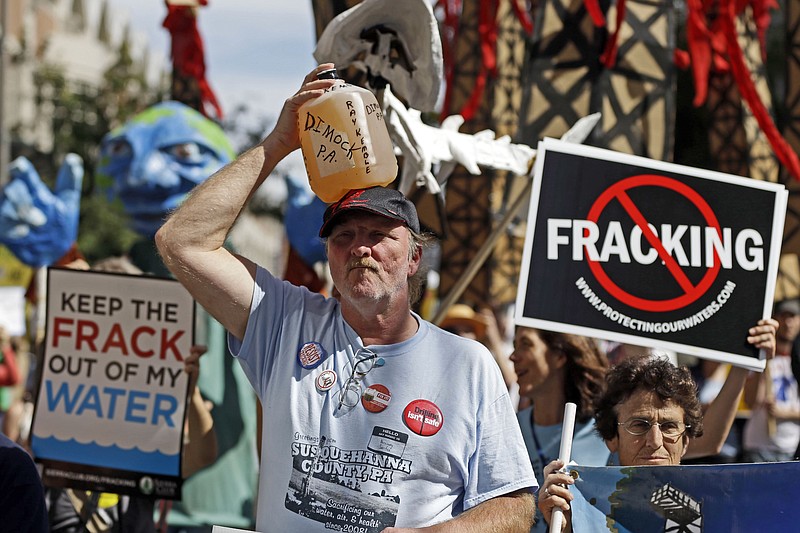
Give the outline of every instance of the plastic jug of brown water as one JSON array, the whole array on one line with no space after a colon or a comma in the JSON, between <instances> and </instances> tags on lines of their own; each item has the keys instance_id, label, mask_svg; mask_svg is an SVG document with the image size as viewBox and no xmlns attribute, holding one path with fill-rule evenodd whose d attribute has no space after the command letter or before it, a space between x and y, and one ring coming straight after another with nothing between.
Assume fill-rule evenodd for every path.
<instances>
[{"instance_id":1,"label":"plastic jug of brown water","mask_svg":"<svg viewBox=\"0 0 800 533\"><path fill-rule=\"evenodd\" d=\"M304 104L298 111L298 128L304 161L311 189L322 200L327 203L338 201L350 190L378 186L386 186L396 178L398 166L381 108L374 94L369 90L349 84L337 77L335 68L318 73L318 79L337 79L336 83L321 96Z\"/></svg>"}]
</instances>

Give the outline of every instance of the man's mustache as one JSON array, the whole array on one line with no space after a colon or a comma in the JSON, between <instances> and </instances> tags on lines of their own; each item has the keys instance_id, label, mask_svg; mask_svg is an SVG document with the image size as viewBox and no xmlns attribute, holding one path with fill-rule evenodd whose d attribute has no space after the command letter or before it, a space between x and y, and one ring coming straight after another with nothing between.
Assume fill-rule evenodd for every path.
<instances>
[{"instance_id":1,"label":"man's mustache","mask_svg":"<svg viewBox=\"0 0 800 533\"><path fill-rule=\"evenodd\" d=\"M359 258L348 263L348 270L351 270L355 268L366 268L373 271L378 271L378 266L377 262L369 258Z\"/></svg>"}]
</instances>

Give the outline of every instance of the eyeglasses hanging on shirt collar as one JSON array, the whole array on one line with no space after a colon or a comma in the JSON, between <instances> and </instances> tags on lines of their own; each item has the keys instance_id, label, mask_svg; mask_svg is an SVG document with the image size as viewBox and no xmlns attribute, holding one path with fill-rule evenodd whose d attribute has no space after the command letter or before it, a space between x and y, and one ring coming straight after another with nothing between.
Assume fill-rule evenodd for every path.
<instances>
[{"instance_id":1,"label":"eyeglasses hanging on shirt collar","mask_svg":"<svg viewBox=\"0 0 800 533\"><path fill-rule=\"evenodd\" d=\"M355 353L356 361L350 375L341 388L339 395L339 402L336 410L340 410L344 407L349 408L355 407L359 403L362 392L361 380L374 368L384 366L385 360L381 358L374 352L366 348L361 348Z\"/></svg>"}]
</instances>

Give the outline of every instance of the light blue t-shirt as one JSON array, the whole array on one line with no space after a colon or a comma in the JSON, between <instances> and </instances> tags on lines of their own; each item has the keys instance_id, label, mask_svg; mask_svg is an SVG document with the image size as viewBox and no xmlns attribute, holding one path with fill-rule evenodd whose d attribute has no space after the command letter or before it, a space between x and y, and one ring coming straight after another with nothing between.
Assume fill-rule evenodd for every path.
<instances>
[{"instance_id":1,"label":"light blue t-shirt","mask_svg":"<svg viewBox=\"0 0 800 533\"><path fill-rule=\"evenodd\" d=\"M559 457L562 428L562 424L558 424L546 426L533 424L533 406L517 412L517 416L532 467L539 482L544 482L543 468L548 464ZM587 466L604 466L609 463L611 454L602 438L594 431L594 419L575 423L571 453L571 462ZM536 521L531 532L548 532L548 527L537 507L536 514ZM542 464L542 456L545 462Z\"/></svg>"},{"instance_id":2,"label":"light blue t-shirt","mask_svg":"<svg viewBox=\"0 0 800 533\"><path fill-rule=\"evenodd\" d=\"M448 333L415 316L420 326L415 336L398 344L365 346L343 318L337 301L278 280L259 267L246 334L241 343L229 336L230 344L263 404L262 448L257 530L265 532L350 530L377 533L387 526L420 527L442 522L493 497L537 485L502 377L489 351L480 344ZM352 407L339 405L345 384L361 395ZM335 375L335 384L326 390Z\"/></svg>"}]
</instances>

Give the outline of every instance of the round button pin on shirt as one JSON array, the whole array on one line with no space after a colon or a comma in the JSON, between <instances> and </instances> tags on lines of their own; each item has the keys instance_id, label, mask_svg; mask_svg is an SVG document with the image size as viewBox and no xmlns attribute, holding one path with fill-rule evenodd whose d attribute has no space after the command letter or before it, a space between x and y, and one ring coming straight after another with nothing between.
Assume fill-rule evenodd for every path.
<instances>
[{"instance_id":1,"label":"round button pin on shirt","mask_svg":"<svg viewBox=\"0 0 800 533\"><path fill-rule=\"evenodd\" d=\"M421 436L431 436L436 434L441 428L444 422L443 415L440 409L431 401L422 399L418 399L411 402L405 407L403 416L406 426L413 432Z\"/></svg>"},{"instance_id":2,"label":"round button pin on shirt","mask_svg":"<svg viewBox=\"0 0 800 533\"><path fill-rule=\"evenodd\" d=\"M337 374L333 370L325 370L318 375L315 381L317 390L321 392L324 392L329 390L333 387L337 380Z\"/></svg>"},{"instance_id":3,"label":"round button pin on shirt","mask_svg":"<svg viewBox=\"0 0 800 533\"><path fill-rule=\"evenodd\" d=\"M377 413L386 409L391 399L391 394L387 387L381 384L374 384L367 388L363 393L361 399L361 403L366 410L373 413Z\"/></svg>"},{"instance_id":4,"label":"round button pin on shirt","mask_svg":"<svg viewBox=\"0 0 800 533\"><path fill-rule=\"evenodd\" d=\"M325 350L319 342L307 342L301 346L297 353L298 362L304 369L312 369L319 365L327 355Z\"/></svg>"}]
</instances>

